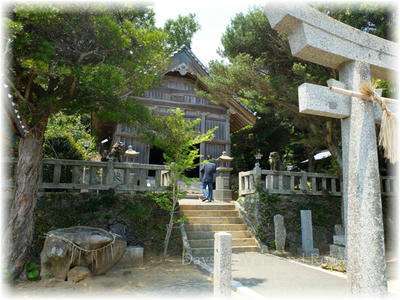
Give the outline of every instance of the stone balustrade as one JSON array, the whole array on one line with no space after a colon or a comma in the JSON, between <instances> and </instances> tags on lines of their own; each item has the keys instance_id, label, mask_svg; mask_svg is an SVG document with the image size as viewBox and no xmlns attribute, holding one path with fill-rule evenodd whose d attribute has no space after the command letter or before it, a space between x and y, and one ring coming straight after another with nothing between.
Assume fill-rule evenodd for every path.
<instances>
[{"instance_id":1,"label":"stone balustrade","mask_svg":"<svg viewBox=\"0 0 400 300\"><path fill-rule=\"evenodd\" d=\"M170 183L170 176L169 167L162 165L144 164L107 161L108 162L99 162L75 160L57 159L43 159L40 175L39 191L76 190L106 190L111 188L119 192L142 191L161 191L166 189ZM13 176L17 161L13 159L7 163L11 165L9 169L11 171L10 178L14 177ZM10 187L15 187L12 181L7 185Z\"/></svg>"},{"instance_id":2,"label":"stone balustrade","mask_svg":"<svg viewBox=\"0 0 400 300\"><path fill-rule=\"evenodd\" d=\"M335 196L341 196L341 184L336 175L322 173L300 172L266 170L262 170L259 168L254 168L253 170L239 173L239 196L245 196L257 193L256 192L256 186L258 185L271 194L278 194L285 195L306 193L309 195L321 195L327 192ZM381 192L383 196L394 196L396 192L396 177L392 176L381 176Z\"/></svg>"}]
</instances>

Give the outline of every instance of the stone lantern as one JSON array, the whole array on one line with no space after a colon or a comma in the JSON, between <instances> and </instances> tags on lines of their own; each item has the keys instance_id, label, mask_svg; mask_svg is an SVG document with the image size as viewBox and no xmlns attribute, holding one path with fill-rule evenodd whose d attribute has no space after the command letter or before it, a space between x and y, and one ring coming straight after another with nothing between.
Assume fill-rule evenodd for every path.
<instances>
[{"instance_id":1,"label":"stone lantern","mask_svg":"<svg viewBox=\"0 0 400 300\"><path fill-rule=\"evenodd\" d=\"M124 179L125 178L124 183L130 185L128 184L132 184L136 183L134 181L135 173L133 173L129 172L133 169L127 169L125 169ZM135 158L139 156L140 152L134 151L131 145L129 145L127 150L125 151L124 156L128 158L132 158L132 160L133 162Z\"/></svg>"},{"instance_id":2,"label":"stone lantern","mask_svg":"<svg viewBox=\"0 0 400 300\"><path fill-rule=\"evenodd\" d=\"M131 145L129 145L127 150L125 151L124 156L128 158L132 158L133 160L141 153L136 151L134 150L133 150Z\"/></svg>"},{"instance_id":3,"label":"stone lantern","mask_svg":"<svg viewBox=\"0 0 400 300\"><path fill-rule=\"evenodd\" d=\"M230 188L230 173L233 169L230 164L233 158L228 156L224 150L221 156L216 160L219 166L216 169L219 174L216 178L216 188L214 192L214 199L227 202L232 201L232 191Z\"/></svg>"}]
</instances>

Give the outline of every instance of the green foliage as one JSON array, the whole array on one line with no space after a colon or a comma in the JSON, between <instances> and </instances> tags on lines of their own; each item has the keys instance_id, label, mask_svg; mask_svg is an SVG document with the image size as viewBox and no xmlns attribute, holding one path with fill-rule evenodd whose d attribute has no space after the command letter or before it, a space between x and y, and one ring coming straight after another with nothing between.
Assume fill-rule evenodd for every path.
<instances>
[{"instance_id":1,"label":"green foliage","mask_svg":"<svg viewBox=\"0 0 400 300\"><path fill-rule=\"evenodd\" d=\"M149 143L163 150L165 162L171 169L171 175L176 176L176 180L188 180L184 174L185 171L190 170L197 166L195 160L200 157L199 150L196 146L203 142L212 140L215 137L213 133L217 128L212 129L203 134L194 129L201 120L189 121L184 118L184 113L178 108L175 110L170 110L170 114L166 116L157 117L157 131L148 132L147 137Z\"/></svg>"},{"instance_id":2,"label":"green foliage","mask_svg":"<svg viewBox=\"0 0 400 300\"><path fill-rule=\"evenodd\" d=\"M35 263L31 262L26 265L26 267L27 275L28 279L33 281L39 279L40 271L39 273L38 267Z\"/></svg>"},{"instance_id":3,"label":"green foliage","mask_svg":"<svg viewBox=\"0 0 400 300\"><path fill-rule=\"evenodd\" d=\"M45 134L45 141L43 147L43 156L47 158L72 159L89 159L96 154L96 145L95 138L90 135L90 114L76 115L67 115L61 112L58 112L50 117ZM84 143L86 141L90 142L89 147L85 150Z\"/></svg>"},{"instance_id":4,"label":"green foliage","mask_svg":"<svg viewBox=\"0 0 400 300\"><path fill-rule=\"evenodd\" d=\"M2 279L4 279L8 280L12 278L13 277L12 273L8 270L8 264L4 264L6 265L2 266Z\"/></svg>"},{"instance_id":5,"label":"green foliage","mask_svg":"<svg viewBox=\"0 0 400 300\"><path fill-rule=\"evenodd\" d=\"M178 108L174 111L170 110L170 114L166 116L160 116L155 118L158 130L147 133L147 137L150 144L163 150L165 163L169 167L171 179L170 178L172 194L171 197L171 202L169 202L167 197L157 200L161 207L170 211L170 219L167 227L167 231L164 243L164 257L167 255L168 245L174 222L174 215L180 195L179 180L183 180L187 185L191 180L185 176L185 171L190 170L200 164L195 163L196 159L200 158L199 150L196 146L203 142L212 140L214 136L213 132L218 128L209 129L206 133L202 134L198 131L194 129L201 120L190 121L184 118L184 113Z\"/></svg>"},{"instance_id":6,"label":"green foliage","mask_svg":"<svg viewBox=\"0 0 400 300\"><path fill-rule=\"evenodd\" d=\"M317 150L329 149L338 165L342 164L341 153L340 124L339 120L303 114L299 113L297 87L305 82L321 85L326 85L326 79L338 77L336 71L297 58L292 56L286 36L272 29L262 8L255 7L249 10L247 14L241 13L236 15L231 21L221 39L223 49L219 50L220 54L229 59L229 63L214 61L210 63L210 70L212 78L202 78L208 88L208 92L198 92L201 96L210 100L227 101L233 96L239 99L251 109L257 112L258 119L255 127L238 134L238 139L232 136L233 145L232 151L239 159L236 164L239 170L247 164L247 170L254 160L247 153L254 155L248 148L259 149L264 155L264 166L269 152L278 151L289 162L294 163L298 162L298 157L312 157ZM394 23L393 12L382 6L375 4L358 4L350 9L350 3L338 6L320 5L334 17L366 31L371 31L381 37L388 38L387 34ZM276 137L272 135L257 139L262 132L266 133L280 128L280 138L276 144L272 143ZM379 85L384 87L386 92L394 91L393 87L379 81ZM309 165L311 171L313 167L312 161ZM280 124L275 120L281 120Z\"/></svg>"},{"instance_id":7,"label":"green foliage","mask_svg":"<svg viewBox=\"0 0 400 300\"><path fill-rule=\"evenodd\" d=\"M45 143L43 146L43 157L46 158L67 159L82 160L83 156L81 152L75 147L76 143L70 136L56 136L47 138Z\"/></svg>"},{"instance_id":8,"label":"green foliage","mask_svg":"<svg viewBox=\"0 0 400 300\"><path fill-rule=\"evenodd\" d=\"M195 14L191 13L186 16L179 15L176 20L170 19L167 20L164 26L164 30L168 35L167 42L169 47L171 51L177 50L180 46L185 45L190 47L192 38L195 33L200 29L200 25L195 19Z\"/></svg>"},{"instance_id":9,"label":"green foliage","mask_svg":"<svg viewBox=\"0 0 400 300\"><path fill-rule=\"evenodd\" d=\"M172 209L172 192L171 190L167 190L167 191L161 193L157 193L149 194L149 195L153 201L155 201L160 208L167 211L171 211Z\"/></svg>"},{"instance_id":10,"label":"green foliage","mask_svg":"<svg viewBox=\"0 0 400 300\"><path fill-rule=\"evenodd\" d=\"M120 5L112 6L87 4L80 6L71 5L67 8L56 4L31 5L21 4L13 7L6 22L8 28L13 59L9 66L7 75L14 91L14 99L28 129L33 128L37 122L43 121L50 115L59 111L70 113L77 113L95 111L98 116L111 120L129 122L145 122L150 115L143 112L143 107L135 103L130 95L142 95L145 90L159 83L159 72L168 65L168 50L165 45L166 33L154 26L154 14L149 9L130 5Z\"/></svg>"},{"instance_id":11,"label":"green foliage","mask_svg":"<svg viewBox=\"0 0 400 300\"><path fill-rule=\"evenodd\" d=\"M288 149L284 147L289 144L289 140L294 137L292 128L277 115L272 110L256 114L260 117L254 126L247 126L231 134L232 150L232 156L236 158L231 162L235 173L244 170L249 170L253 168L255 160L254 156L258 151L264 155L260 162L261 169L269 169L268 154L271 152L279 152L284 154L283 156L288 164L294 164L304 159L304 154L300 149L292 147ZM296 155L295 159L290 159L292 155ZM293 154L289 151L295 150L295 154Z\"/></svg>"},{"instance_id":12,"label":"green foliage","mask_svg":"<svg viewBox=\"0 0 400 300\"><path fill-rule=\"evenodd\" d=\"M332 3L316 4L315 8L325 13L331 17L351 26L382 38L394 41L396 37L397 22L396 13L396 8L394 4L384 3L367 3L363 2L345 3L338 4L333 2Z\"/></svg>"},{"instance_id":13,"label":"green foliage","mask_svg":"<svg viewBox=\"0 0 400 300\"><path fill-rule=\"evenodd\" d=\"M264 166L267 162L268 152L276 151L287 157L291 151L293 156L308 155L320 149L337 145L340 140L339 136L332 136L336 131L327 129L326 118L299 113L297 87L302 83L306 82L324 85L327 79L335 77L330 69L295 58L291 54L288 42L285 36L272 29L264 13L261 8L254 8L245 15L241 13L236 15L227 28L222 38L224 49L221 53L229 59L230 63L214 61L210 63L210 71L214 77L203 79L208 88L208 92L198 92L201 96L210 100L227 101L233 96L239 99L251 109L257 112L258 119L255 127L247 131L249 136L243 139L241 135L237 141L232 137L233 144L232 151L236 155L250 146L254 149L251 154L259 149L264 155ZM301 137L298 141L302 148L285 146L300 133ZM337 120L332 122L334 128L341 128ZM249 163L250 157L243 157L239 160ZM275 138L278 143L273 143Z\"/></svg>"}]
</instances>

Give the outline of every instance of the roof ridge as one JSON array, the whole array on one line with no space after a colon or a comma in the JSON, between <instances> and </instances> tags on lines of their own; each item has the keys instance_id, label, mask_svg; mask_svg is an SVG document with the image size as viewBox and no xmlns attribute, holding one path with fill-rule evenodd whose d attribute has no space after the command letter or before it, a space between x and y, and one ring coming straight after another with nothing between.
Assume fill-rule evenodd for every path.
<instances>
[{"instance_id":1,"label":"roof ridge","mask_svg":"<svg viewBox=\"0 0 400 300\"><path fill-rule=\"evenodd\" d=\"M193 52L190 47L185 44L183 44L178 50L174 51L171 55L171 57L174 56L182 51L186 50L187 52L198 64L207 74L209 76L214 79L214 77L210 72L207 67L204 66L204 65L197 57ZM248 112L253 115L255 115L255 112L254 112L247 107L243 102L236 98L237 97L232 96L232 99L245 109Z\"/></svg>"}]
</instances>

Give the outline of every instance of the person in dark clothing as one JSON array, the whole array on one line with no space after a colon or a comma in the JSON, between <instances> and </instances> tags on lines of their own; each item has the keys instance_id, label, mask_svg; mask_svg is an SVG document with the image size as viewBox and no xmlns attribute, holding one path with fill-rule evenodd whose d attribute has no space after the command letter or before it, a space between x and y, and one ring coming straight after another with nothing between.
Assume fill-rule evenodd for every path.
<instances>
[{"instance_id":1,"label":"person in dark clothing","mask_svg":"<svg viewBox=\"0 0 400 300\"><path fill-rule=\"evenodd\" d=\"M212 185L214 179L214 175L216 172L216 164L213 162L210 162L210 161L200 167L200 171L202 186L202 190L204 198L203 197L202 201L206 201L208 198L208 202L212 202L212 196L213 192ZM211 156L207 154L206 159L207 160L211 160ZM206 189L208 186L208 195Z\"/></svg>"}]
</instances>

